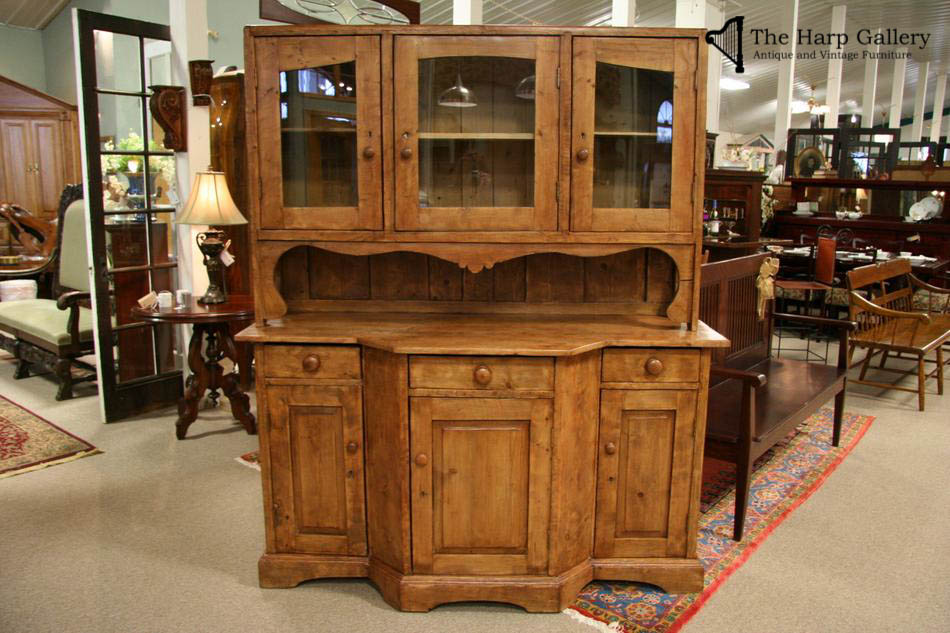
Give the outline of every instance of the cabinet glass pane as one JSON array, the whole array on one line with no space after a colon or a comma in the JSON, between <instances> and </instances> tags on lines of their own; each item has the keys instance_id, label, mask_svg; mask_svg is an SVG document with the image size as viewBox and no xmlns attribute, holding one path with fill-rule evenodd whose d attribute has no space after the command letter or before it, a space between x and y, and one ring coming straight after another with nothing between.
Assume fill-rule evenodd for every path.
<instances>
[{"instance_id":1,"label":"cabinet glass pane","mask_svg":"<svg viewBox=\"0 0 950 633\"><path fill-rule=\"evenodd\" d=\"M641 69L598 62L596 68L595 128L593 206L597 208L670 208L673 114L673 73Z\"/></svg>"},{"instance_id":2,"label":"cabinet glass pane","mask_svg":"<svg viewBox=\"0 0 950 633\"><path fill-rule=\"evenodd\" d=\"M283 205L290 207L358 207L357 153L356 62L335 65L282 72L280 78L280 103L283 186Z\"/></svg>"},{"instance_id":3,"label":"cabinet glass pane","mask_svg":"<svg viewBox=\"0 0 950 633\"><path fill-rule=\"evenodd\" d=\"M535 60L494 57L453 57L425 59L419 61L419 204L423 207L532 207L534 202L535 105L534 100Z\"/></svg>"}]
</instances>

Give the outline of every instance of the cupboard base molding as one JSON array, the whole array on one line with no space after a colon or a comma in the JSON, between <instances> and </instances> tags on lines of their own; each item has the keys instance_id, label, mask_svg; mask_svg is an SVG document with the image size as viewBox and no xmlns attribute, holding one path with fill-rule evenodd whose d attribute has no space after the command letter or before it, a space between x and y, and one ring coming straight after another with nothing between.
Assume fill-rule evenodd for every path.
<instances>
[{"instance_id":1,"label":"cupboard base molding","mask_svg":"<svg viewBox=\"0 0 950 633\"><path fill-rule=\"evenodd\" d=\"M688 593L701 591L703 587L704 570L700 561L695 559L669 558L628 558L624 559L591 559L594 580L621 580L642 582L658 586L670 593Z\"/></svg>"},{"instance_id":2,"label":"cupboard base molding","mask_svg":"<svg viewBox=\"0 0 950 633\"><path fill-rule=\"evenodd\" d=\"M259 560L259 585L263 588L292 588L307 580L325 578L366 577L368 573L368 557L329 556L302 554L263 554Z\"/></svg>"}]
</instances>

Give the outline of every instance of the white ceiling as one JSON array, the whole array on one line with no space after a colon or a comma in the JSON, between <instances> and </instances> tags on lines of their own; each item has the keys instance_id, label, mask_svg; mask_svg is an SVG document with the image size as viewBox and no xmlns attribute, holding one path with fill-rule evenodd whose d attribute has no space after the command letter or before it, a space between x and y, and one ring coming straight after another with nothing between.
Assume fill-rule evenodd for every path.
<instances>
[{"instance_id":1,"label":"white ceiling","mask_svg":"<svg viewBox=\"0 0 950 633\"><path fill-rule=\"evenodd\" d=\"M926 112L932 109L936 75L950 71L950 0L799 0L799 29L830 30L832 5L843 4L847 7L846 28L851 40L844 50L861 53L863 46L856 42L858 29L894 28L909 32L925 32L931 35L924 50L911 50L913 58L907 64L902 111L903 117L912 118L920 62L930 61ZM745 15L744 58L745 74L738 76L752 84L749 90L722 93L720 129L742 133L773 133L778 66L775 61L753 59L754 50L774 50L763 46L755 47L749 29L768 28L774 32L781 31L780 3L788 0L726 0L725 5L726 18ZM484 0L484 23L567 25L610 24L611 0ZM807 100L814 84L817 99L823 102L827 77L827 60L796 60L793 99ZM843 63L840 111L860 113L865 63L860 59ZM675 0L637 0L637 25L655 27L674 25ZM875 108L875 122L881 123L881 112L889 107L894 61L882 59L879 63ZM451 21L452 0L422 0L422 19L423 23L447 23ZM807 115L793 116L793 126L807 126ZM734 76L732 62L723 61L723 76ZM799 47L799 50L821 50L817 47Z\"/></svg>"},{"instance_id":2,"label":"white ceiling","mask_svg":"<svg viewBox=\"0 0 950 633\"><path fill-rule=\"evenodd\" d=\"M0 24L35 29L42 29L68 4L69 0L0 0Z\"/></svg>"}]
</instances>

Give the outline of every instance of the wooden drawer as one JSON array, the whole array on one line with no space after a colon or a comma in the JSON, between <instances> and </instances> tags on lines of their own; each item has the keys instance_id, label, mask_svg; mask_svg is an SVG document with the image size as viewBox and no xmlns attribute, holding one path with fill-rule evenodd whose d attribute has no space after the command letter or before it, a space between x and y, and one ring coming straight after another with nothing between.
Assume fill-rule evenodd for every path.
<instances>
[{"instance_id":1,"label":"wooden drawer","mask_svg":"<svg viewBox=\"0 0 950 633\"><path fill-rule=\"evenodd\" d=\"M603 356L602 382L638 382L643 383L666 382L695 382L699 380L699 369L700 355L698 350L668 349L613 348L605 350Z\"/></svg>"},{"instance_id":2,"label":"wooden drawer","mask_svg":"<svg viewBox=\"0 0 950 633\"><path fill-rule=\"evenodd\" d=\"M360 379L361 373L360 351L358 347L299 345L264 345L264 366L265 378L332 379Z\"/></svg>"},{"instance_id":3,"label":"wooden drawer","mask_svg":"<svg viewBox=\"0 0 950 633\"><path fill-rule=\"evenodd\" d=\"M553 359L540 357L486 357L464 356L411 356L409 364L410 387L415 388L446 389L523 390L554 390L554 366Z\"/></svg>"}]
</instances>

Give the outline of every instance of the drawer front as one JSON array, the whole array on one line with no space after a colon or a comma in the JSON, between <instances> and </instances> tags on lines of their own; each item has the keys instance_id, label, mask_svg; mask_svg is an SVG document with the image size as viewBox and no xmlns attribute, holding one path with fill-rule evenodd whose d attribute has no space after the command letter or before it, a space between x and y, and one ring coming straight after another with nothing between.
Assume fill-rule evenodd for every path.
<instances>
[{"instance_id":1,"label":"drawer front","mask_svg":"<svg viewBox=\"0 0 950 633\"><path fill-rule=\"evenodd\" d=\"M524 357L429 356L411 356L410 361L410 387L415 388L446 389L519 390L554 390L554 363L552 358Z\"/></svg>"},{"instance_id":2,"label":"drawer front","mask_svg":"<svg viewBox=\"0 0 950 633\"><path fill-rule=\"evenodd\" d=\"M299 345L265 345L265 378L332 379L361 379L360 351L357 347Z\"/></svg>"},{"instance_id":3,"label":"drawer front","mask_svg":"<svg viewBox=\"0 0 950 633\"><path fill-rule=\"evenodd\" d=\"M668 349L613 348L605 350L603 356L602 382L627 382L644 383L667 382L696 382L699 378L700 355L698 350Z\"/></svg>"}]
</instances>

